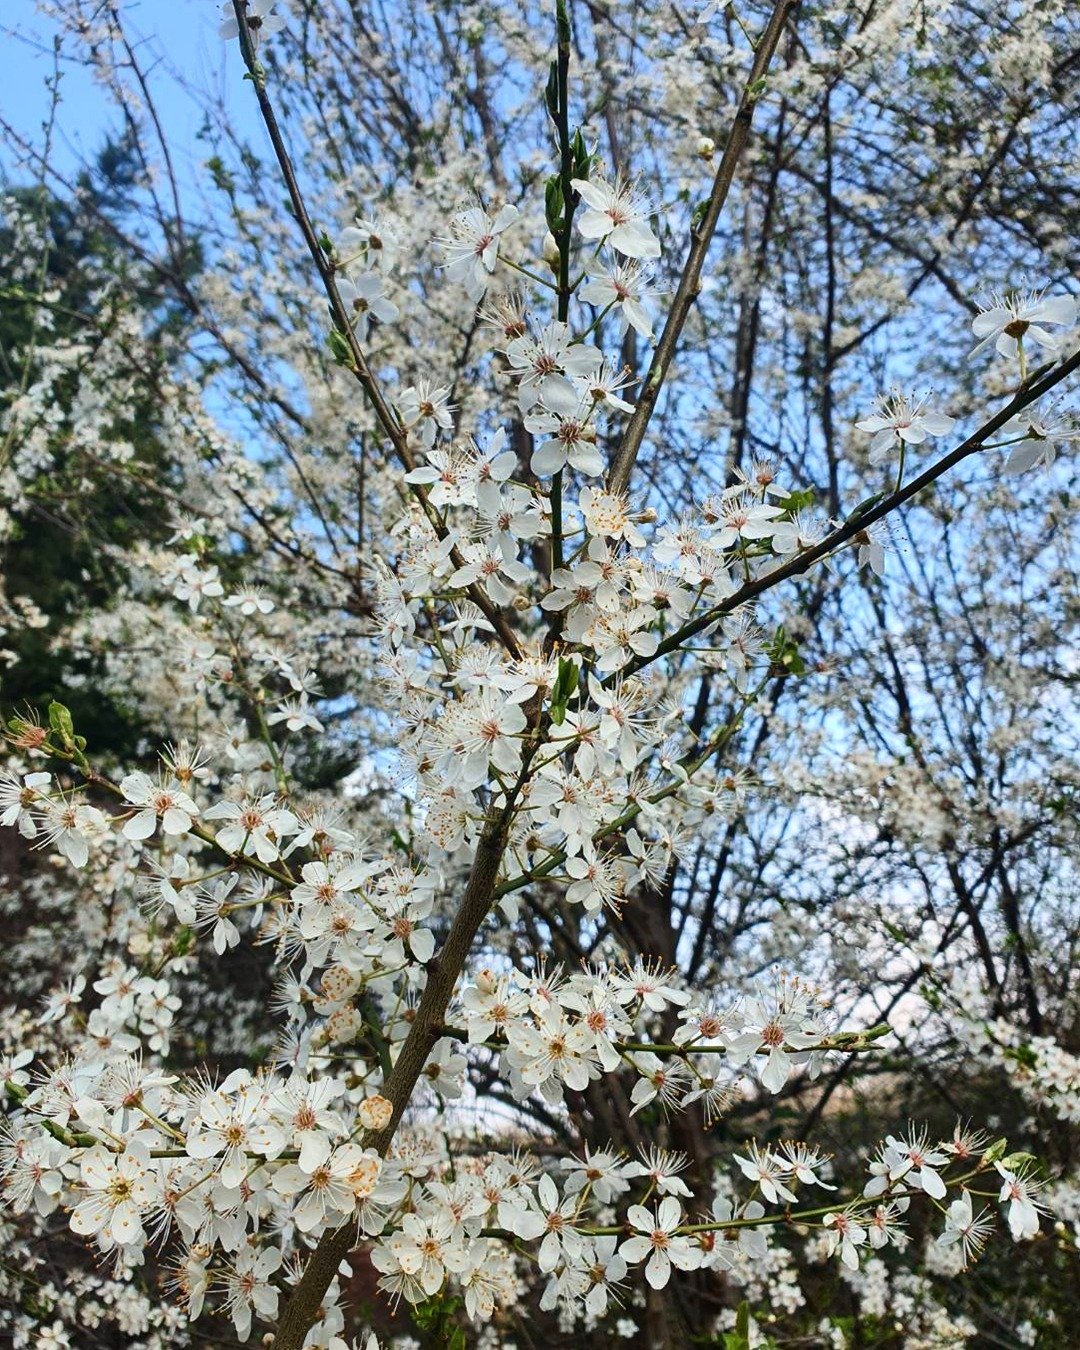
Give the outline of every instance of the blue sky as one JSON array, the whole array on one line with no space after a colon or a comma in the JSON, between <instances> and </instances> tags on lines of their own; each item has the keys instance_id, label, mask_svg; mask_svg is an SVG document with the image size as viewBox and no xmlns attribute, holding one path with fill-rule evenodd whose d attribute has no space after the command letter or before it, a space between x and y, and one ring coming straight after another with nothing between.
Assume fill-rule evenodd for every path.
<instances>
[{"instance_id":1,"label":"blue sky","mask_svg":"<svg viewBox=\"0 0 1080 1350\"><path fill-rule=\"evenodd\" d=\"M224 96L230 116L246 137L258 143L260 132L250 86L243 81L238 49L218 38L219 6L214 0L122 0L131 35L141 38L139 51L173 152L181 184L194 182L208 150L195 137L204 115L198 93ZM17 131L39 145L50 101L45 81L52 75L54 23L38 14L34 0L0 0L0 113ZM54 147L54 164L66 175L85 159L93 158L109 130L120 125L107 95L76 60L63 58L58 136ZM7 176L25 179L12 146L0 140L0 165ZM79 49L73 44L64 48L74 58Z\"/></svg>"}]
</instances>

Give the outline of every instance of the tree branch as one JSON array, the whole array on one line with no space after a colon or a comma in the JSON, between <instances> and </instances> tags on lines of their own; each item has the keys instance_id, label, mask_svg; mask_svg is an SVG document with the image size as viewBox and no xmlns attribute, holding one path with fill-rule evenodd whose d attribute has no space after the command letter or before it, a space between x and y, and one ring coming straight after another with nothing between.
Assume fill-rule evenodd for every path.
<instances>
[{"instance_id":1,"label":"tree branch","mask_svg":"<svg viewBox=\"0 0 1080 1350\"><path fill-rule=\"evenodd\" d=\"M778 0L768 24L755 50L754 60L734 118L706 207L699 221L691 227L691 247L661 336L635 410L627 426L612 467L609 479L610 490L619 493L626 489L650 420L691 309L699 292L701 272L740 160L749 138L754 109L762 90L762 83L789 17L798 6L799 0Z\"/></svg>"}]
</instances>

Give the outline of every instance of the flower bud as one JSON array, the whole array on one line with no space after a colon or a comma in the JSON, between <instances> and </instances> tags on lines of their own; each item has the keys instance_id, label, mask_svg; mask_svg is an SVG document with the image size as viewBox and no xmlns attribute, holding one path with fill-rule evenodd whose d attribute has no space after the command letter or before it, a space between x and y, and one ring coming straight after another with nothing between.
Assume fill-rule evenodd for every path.
<instances>
[{"instance_id":1,"label":"flower bud","mask_svg":"<svg viewBox=\"0 0 1080 1350\"><path fill-rule=\"evenodd\" d=\"M349 998L359 989L361 982L358 976L341 966L334 966L326 970L322 975L320 992L322 1001L334 1003L341 1002Z\"/></svg>"},{"instance_id":2,"label":"flower bud","mask_svg":"<svg viewBox=\"0 0 1080 1350\"><path fill-rule=\"evenodd\" d=\"M326 1034L331 1043L339 1044L346 1043L354 1039L363 1028L363 1018L358 1009L350 1004L336 1011L326 1020Z\"/></svg>"},{"instance_id":3,"label":"flower bud","mask_svg":"<svg viewBox=\"0 0 1080 1350\"><path fill-rule=\"evenodd\" d=\"M365 1099L360 1104L358 1110L358 1120L365 1130L377 1131L383 1129L391 1120L393 1113L392 1103L386 1098L380 1095L375 1095Z\"/></svg>"}]
</instances>

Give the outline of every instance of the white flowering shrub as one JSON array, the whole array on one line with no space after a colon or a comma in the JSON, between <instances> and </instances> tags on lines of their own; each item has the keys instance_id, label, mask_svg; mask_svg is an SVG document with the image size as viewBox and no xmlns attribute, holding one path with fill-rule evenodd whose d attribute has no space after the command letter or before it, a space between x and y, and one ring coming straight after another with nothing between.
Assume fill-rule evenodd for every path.
<instances>
[{"instance_id":1,"label":"white flowering shrub","mask_svg":"<svg viewBox=\"0 0 1080 1350\"><path fill-rule=\"evenodd\" d=\"M934 6L606 7L343 6L238 0L221 11L229 74L258 108L266 159L216 129L198 270L181 205L148 167L132 203L82 202L127 248L141 303L91 268L90 312L58 327L65 292L48 287L49 221L13 194L4 267L31 317L3 406L7 546L51 497L73 503L116 477L158 501L156 517L99 543L113 577L107 600L49 615L30 596L4 595L14 667L27 629L55 628L77 690L76 653L138 731L120 756L60 691L42 708L8 707L0 815L10 841L10 1004L2 1024L3 1327L17 1346L272 1344L279 1350L391 1343L516 1346L533 1325L554 1343L961 1345L984 1334L962 1272L1040 1242L1067 1256L1079 1207L1067 1146L1043 1137L1039 1112L1077 1124L1070 944L1075 941L1075 549L1070 390L1080 363L1062 91L1076 16L1051 3L1002 22L970 88L1009 91L1012 144L951 143L942 123L990 21ZM125 15L70 0L52 14L144 137L165 134ZM1001 1299L1011 1345L1058 1334L1052 1314ZM124 418L152 380L153 451ZM23 147L51 192L49 156Z\"/></svg>"}]
</instances>

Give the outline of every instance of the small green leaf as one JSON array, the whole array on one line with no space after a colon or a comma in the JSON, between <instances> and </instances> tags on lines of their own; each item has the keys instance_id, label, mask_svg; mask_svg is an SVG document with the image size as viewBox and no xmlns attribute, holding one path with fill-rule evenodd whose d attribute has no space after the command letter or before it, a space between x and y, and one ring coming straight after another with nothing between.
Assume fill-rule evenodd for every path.
<instances>
[{"instance_id":1,"label":"small green leaf","mask_svg":"<svg viewBox=\"0 0 1080 1350\"><path fill-rule=\"evenodd\" d=\"M588 179L592 158L585 141L580 127L575 133L571 143L571 150L574 162L573 177L580 179Z\"/></svg>"},{"instance_id":2,"label":"small green leaf","mask_svg":"<svg viewBox=\"0 0 1080 1350\"><path fill-rule=\"evenodd\" d=\"M48 707L49 724L52 731L56 734L64 748L69 750L75 747L76 742L71 713L63 704L53 700Z\"/></svg>"},{"instance_id":3,"label":"small green leaf","mask_svg":"<svg viewBox=\"0 0 1080 1350\"><path fill-rule=\"evenodd\" d=\"M737 1313L735 1330L725 1334L724 1339L725 1350L750 1350L750 1313L748 1301L744 1300L739 1306Z\"/></svg>"},{"instance_id":4,"label":"small green leaf","mask_svg":"<svg viewBox=\"0 0 1080 1350\"><path fill-rule=\"evenodd\" d=\"M1025 1068L1030 1069L1036 1069L1038 1062L1037 1054L1027 1044L1014 1047L1007 1047L1004 1052L1005 1056Z\"/></svg>"},{"instance_id":5,"label":"small green leaf","mask_svg":"<svg viewBox=\"0 0 1080 1350\"><path fill-rule=\"evenodd\" d=\"M563 723L569 701L577 691L579 676L578 666L571 660L560 658L559 671L551 696L551 719L554 724L559 725Z\"/></svg>"},{"instance_id":6,"label":"small green leaf","mask_svg":"<svg viewBox=\"0 0 1080 1350\"><path fill-rule=\"evenodd\" d=\"M879 503L887 495L883 492L878 492L857 505L850 514L847 519L848 523L852 522L859 518Z\"/></svg>"},{"instance_id":7,"label":"small green leaf","mask_svg":"<svg viewBox=\"0 0 1080 1350\"><path fill-rule=\"evenodd\" d=\"M788 637L782 625L777 628L769 653L773 667L794 675L802 675L806 673L806 666L796 643Z\"/></svg>"},{"instance_id":8,"label":"small green leaf","mask_svg":"<svg viewBox=\"0 0 1080 1350\"><path fill-rule=\"evenodd\" d=\"M813 489L800 489L789 494L780 504L781 508L785 511L792 514L798 511L805 510L812 506L814 499Z\"/></svg>"},{"instance_id":9,"label":"small green leaf","mask_svg":"<svg viewBox=\"0 0 1080 1350\"><path fill-rule=\"evenodd\" d=\"M551 62L545 93L546 107L552 119L557 121L558 115L558 71L556 62Z\"/></svg>"},{"instance_id":10,"label":"small green leaf","mask_svg":"<svg viewBox=\"0 0 1080 1350\"><path fill-rule=\"evenodd\" d=\"M990 1145L984 1152L982 1156L982 1160L984 1164L990 1164L1002 1159L1008 1146L1008 1142L1006 1138L1000 1138Z\"/></svg>"},{"instance_id":11,"label":"small green leaf","mask_svg":"<svg viewBox=\"0 0 1080 1350\"><path fill-rule=\"evenodd\" d=\"M546 220L549 230L556 235L563 229L563 222L564 202L559 175L551 175L547 181L545 189L545 210Z\"/></svg>"},{"instance_id":12,"label":"small green leaf","mask_svg":"<svg viewBox=\"0 0 1080 1350\"><path fill-rule=\"evenodd\" d=\"M328 335L327 344L336 363L335 364L352 367L352 355L349 343L344 334L334 328Z\"/></svg>"},{"instance_id":13,"label":"small green leaf","mask_svg":"<svg viewBox=\"0 0 1080 1350\"><path fill-rule=\"evenodd\" d=\"M1014 1172L1028 1164L1038 1162L1037 1156L1029 1152L1023 1151L1018 1151L1002 1157L1001 1165L1004 1169Z\"/></svg>"}]
</instances>

